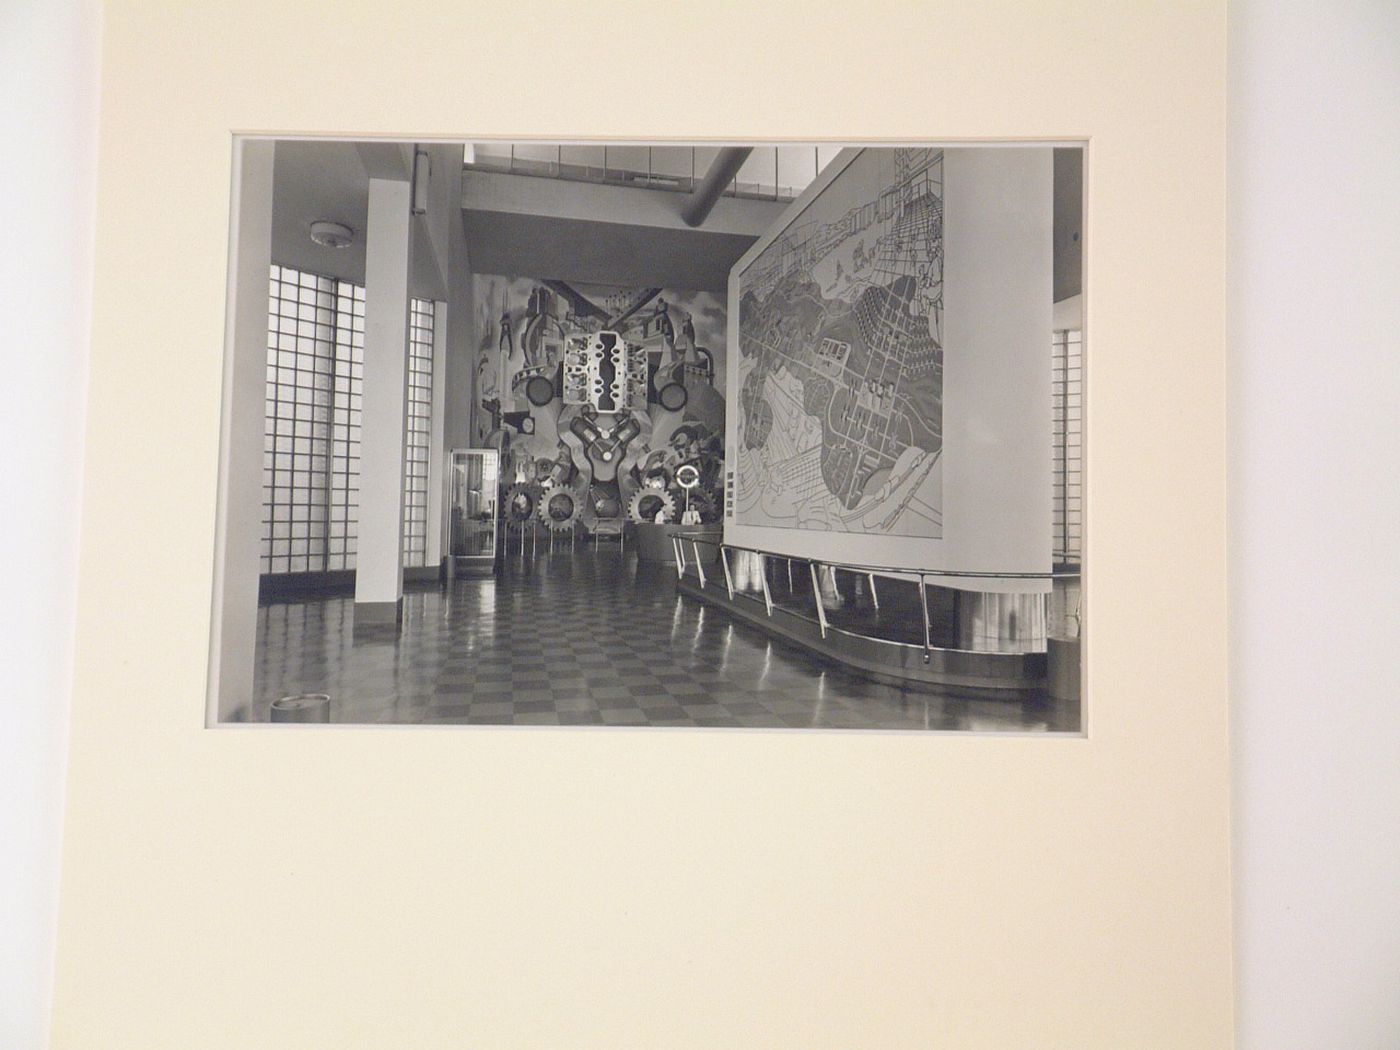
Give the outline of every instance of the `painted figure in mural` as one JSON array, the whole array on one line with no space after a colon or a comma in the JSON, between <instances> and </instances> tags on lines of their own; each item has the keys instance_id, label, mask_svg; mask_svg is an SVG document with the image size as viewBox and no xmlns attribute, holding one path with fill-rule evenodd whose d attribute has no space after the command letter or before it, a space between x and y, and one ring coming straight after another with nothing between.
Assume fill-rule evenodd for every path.
<instances>
[{"instance_id":1,"label":"painted figure in mural","mask_svg":"<svg viewBox=\"0 0 1400 1050\"><path fill-rule=\"evenodd\" d=\"M566 486L571 483L576 472L569 446L561 439L557 447L557 455L554 461L541 460L537 461L537 477L542 481L546 480L557 486Z\"/></svg>"},{"instance_id":2,"label":"painted figure in mural","mask_svg":"<svg viewBox=\"0 0 1400 1050\"><path fill-rule=\"evenodd\" d=\"M536 285L530 292L527 308L527 314L531 317L553 314L554 297L548 288Z\"/></svg>"},{"instance_id":3,"label":"painted figure in mural","mask_svg":"<svg viewBox=\"0 0 1400 1050\"><path fill-rule=\"evenodd\" d=\"M668 307L664 298L659 298L654 313L654 321L657 329L662 336L668 349L674 351L675 347L675 332L669 314Z\"/></svg>"},{"instance_id":4,"label":"painted figure in mural","mask_svg":"<svg viewBox=\"0 0 1400 1050\"><path fill-rule=\"evenodd\" d=\"M490 422L489 432L498 431L501 427L502 409L499 399L495 397L481 400L481 406L488 415Z\"/></svg>"},{"instance_id":5,"label":"painted figure in mural","mask_svg":"<svg viewBox=\"0 0 1400 1050\"><path fill-rule=\"evenodd\" d=\"M568 332L557 316L556 298L550 290L537 285L530 293L520 345L524 360L524 366L528 369L551 367L558 363Z\"/></svg>"},{"instance_id":6,"label":"painted figure in mural","mask_svg":"<svg viewBox=\"0 0 1400 1050\"><path fill-rule=\"evenodd\" d=\"M682 337L687 347L694 349L696 336L692 317L688 313L684 319L682 325Z\"/></svg>"},{"instance_id":7,"label":"painted figure in mural","mask_svg":"<svg viewBox=\"0 0 1400 1050\"><path fill-rule=\"evenodd\" d=\"M498 344L498 349L504 351L508 354L514 351L512 328L508 311L503 311L499 320L500 333Z\"/></svg>"},{"instance_id":8,"label":"painted figure in mural","mask_svg":"<svg viewBox=\"0 0 1400 1050\"><path fill-rule=\"evenodd\" d=\"M477 389L480 397L489 397L496 395L496 370L492 352L488 349L483 349L479 357L477 373Z\"/></svg>"},{"instance_id":9,"label":"painted figure in mural","mask_svg":"<svg viewBox=\"0 0 1400 1050\"><path fill-rule=\"evenodd\" d=\"M703 423L695 422L688 422L677 428L670 438L671 449L681 461L702 456L713 455L722 451L722 440Z\"/></svg>"},{"instance_id":10,"label":"painted figure in mural","mask_svg":"<svg viewBox=\"0 0 1400 1050\"><path fill-rule=\"evenodd\" d=\"M670 438L667 465L674 473L682 465L688 463L694 465L700 472L700 488L713 493L718 492L722 485L723 453L722 437L701 423L687 423L677 428Z\"/></svg>"},{"instance_id":11,"label":"painted figure in mural","mask_svg":"<svg viewBox=\"0 0 1400 1050\"><path fill-rule=\"evenodd\" d=\"M691 458L692 451L697 437L696 429L688 426L682 426L673 433L669 442L672 451L679 462L684 462Z\"/></svg>"},{"instance_id":12,"label":"painted figure in mural","mask_svg":"<svg viewBox=\"0 0 1400 1050\"><path fill-rule=\"evenodd\" d=\"M633 480L639 487L665 489L671 485L675 467L677 463L674 453L667 447L653 450L645 450L645 458L633 470Z\"/></svg>"},{"instance_id":13,"label":"painted figure in mural","mask_svg":"<svg viewBox=\"0 0 1400 1050\"><path fill-rule=\"evenodd\" d=\"M536 369L552 367L558 362L566 335L564 328L552 314L538 314L529 319L522 335L521 344L525 369Z\"/></svg>"},{"instance_id":14,"label":"painted figure in mural","mask_svg":"<svg viewBox=\"0 0 1400 1050\"><path fill-rule=\"evenodd\" d=\"M478 404L482 410L473 413L473 422L475 441L479 444L485 444L487 436L493 424L488 415L490 410L486 408L488 402L495 401L499 407L498 393L496 385L496 371L491 350L484 348L480 352L475 380L475 392Z\"/></svg>"},{"instance_id":15,"label":"painted figure in mural","mask_svg":"<svg viewBox=\"0 0 1400 1050\"><path fill-rule=\"evenodd\" d=\"M498 448L501 463L508 462L511 448L511 438L509 430L503 426L503 411L498 398L483 399L480 404L489 421L489 428L486 428L486 419L478 421L478 428L485 428L480 438L482 445Z\"/></svg>"}]
</instances>

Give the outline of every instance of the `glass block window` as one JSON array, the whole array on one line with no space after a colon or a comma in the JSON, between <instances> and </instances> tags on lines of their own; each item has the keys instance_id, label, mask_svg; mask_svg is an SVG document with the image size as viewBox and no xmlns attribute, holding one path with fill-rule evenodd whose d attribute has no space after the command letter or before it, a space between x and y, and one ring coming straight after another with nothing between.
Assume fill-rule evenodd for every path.
<instances>
[{"instance_id":1,"label":"glass block window","mask_svg":"<svg viewBox=\"0 0 1400 1050\"><path fill-rule=\"evenodd\" d=\"M356 565L364 344L365 289L360 285L273 264L270 271L261 560L262 573L277 574L355 569ZM427 470L431 412L432 302L414 299L412 309L404 519L415 521L417 543L410 547L409 528L405 528L405 564L423 564L425 554ZM417 562L407 561L410 550L416 551Z\"/></svg>"},{"instance_id":2,"label":"glass block window","mask_svg":"<svg viewBox=\"0 0 1400 1050\"><path fill-rule=\"evenodd\" d=\"M433 372L434 308L430 300L412 299L410 314L406 417L403 528L403 566L408 567L424 566L426 557L429 452L430 448Z\"/></svg>"},{"instance_id":3,"label":"glass block window","mask_svg":"<svg viewBox=\"0 0 1400 1050\"><path fill-rule=\"evenodd\" d=\"M1061 564L1080 565L1082 556L1082 330L1055 330L1052 345L1052 389L1054 400L1054 455L1053 478L1054 519L1053 524L1054 561Z\"/></svg>"},{"instance_id":4,"label":"glass block window","mask_svg":"<svg viewBox=\"0 0 1400 1050\"><path fill-rule=\"evenodd\" d=\"M332 279L272 266L270 283L263 484L262 571L280 573L323 570L330 481L328 437L335 356L335 283Z\"/></svg>"},{"instance_id":5,"label":"glass block window","mask_svg":"<svg viewBox=\"0 0 1400 1050\"><path fill-rule=\"evenodd\" d=\"M357 536L365 314L365 293L363 287L342 281L336 281L336 351L334 371L332 425L329 432L331 456L330 516L324 566L326 570L345 570L355 568Z\"/></svg>"}]
</instances>

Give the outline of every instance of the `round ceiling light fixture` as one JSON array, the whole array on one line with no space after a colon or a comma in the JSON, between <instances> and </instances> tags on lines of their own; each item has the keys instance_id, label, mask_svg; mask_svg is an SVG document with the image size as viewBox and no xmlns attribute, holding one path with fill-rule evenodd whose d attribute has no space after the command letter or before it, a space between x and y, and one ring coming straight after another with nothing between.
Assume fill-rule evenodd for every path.
<instances>
[{"instance_id":1,"label":"round ceiling light fixture","mask_svg":"<svg viewBox=\"0 0 1400 1050\"><path fill-rule=\"evenodd\" d=\"M349 227L339 223L322 220L311 222L310 229L311 239L318 245L335 249L343 249L349 247L353 240L354 234L353 230Z\"/></svg>"}]
</instances>

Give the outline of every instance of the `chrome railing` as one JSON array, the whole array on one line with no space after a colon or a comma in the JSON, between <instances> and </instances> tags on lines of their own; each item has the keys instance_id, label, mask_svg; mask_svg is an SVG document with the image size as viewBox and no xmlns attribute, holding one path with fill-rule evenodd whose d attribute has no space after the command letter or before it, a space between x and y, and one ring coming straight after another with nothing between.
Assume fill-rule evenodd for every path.
<instances>
[{"instance_id":1,"label":"chrome railing","mask_svg":"<svg viewBox=\"0 0 1400 1050\"><path fill-rule=\"evenodd\" d=\"M863 577L867 580L872 608L878 613L881 604L876 580L882 578L917 583L922 624L922 646L924 662L929 662L934 651L978 652L934 644L928 594L929 585L938 586L940 580L959 582L965 591L967 583L981 579L1000 582L1019 580L1052 585L1050 590L1079 581L1081 572L1074 568L1041 573L978 572L926 569L843 562L834 562L724 543L712 531L676 532L671 536L678 581L692 571L702 590L710 584L704 568L718 561L722 567L724 587L731 602L744 595L744 589L736 586L736 571L731 559L740 554L757 558L757 579L766 615L771 618L777 606L770 587L768 569L769 561L787 563L789 590L793 590L793 564L807 563L816 615L815 621L824 640L832 631L889 644L906 644L831 624L823 597L821 575L827 574L835 593L837 572ZM781 611L810 620L796 610L784 607ZM1078 609L1068 615L1078 623ZM702 547L710 556L702 555Z\"/></svg>"},{"instance_id":2,"label":"chrome railing","mask_svg":"<svg viewBox=\"0 0 1400 1050\"><path fill-rule=\"evenodd\" d=\"M624 153L604 145L587 146L537 143L473 143L464 150L463 170L549 178L564 181L628 186L690 194L703 180L710 160L697 161L696 148L675 146L647 147L623 147ZM792 201L815 179L822 167L820 147L811 146L811 166L799 174L790 170L785 179L780 171L777 147L754 147L755 156L745 172L764 170L759 179L734 177L723 190L723 196L782 202ZM798 146L785 146L790 164ZM711 156L718 147L706 148Z\"/></svg>"}]
</instances>

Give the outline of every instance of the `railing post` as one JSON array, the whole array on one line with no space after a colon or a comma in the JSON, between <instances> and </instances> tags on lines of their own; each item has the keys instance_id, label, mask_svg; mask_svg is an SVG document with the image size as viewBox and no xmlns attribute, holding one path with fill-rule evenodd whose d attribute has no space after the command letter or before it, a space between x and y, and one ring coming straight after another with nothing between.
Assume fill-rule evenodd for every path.
<instances>
[{"instance_id":1,"label":"railing post","mask_svg":"<svg viewBox=\"0 0 1400 1050\"><path fill-rule=\"evenodd\" d=\"M827 634L827 621L820 591L818 563L814 561L809 561L809 565L814 597L822 639L825 639Z\"/></svg>"},{"instance_id":2,"label":"railing post","mask_svg":"<svg viewBox=\"0 0 1400 1050\"><path fill-rule=\"evenodd\" d=\"M728 595L732 602L734 599L734 592L732 576L727 556L728 549L727 545L721 545L720 550Z\"/></svg>"},{"instance_id":3,"label":"railing post","mask_svg":"<svg viewBox=\"0 0 1400 1050\"><path fill-rule=\"evenodd\" d=\"M773 605L770 593L766 572L766 556L761 553L757 553L759 568L759 572L763 595L765 603L767 616L771 617Z\"/></svg>"},{"instance_id":4,"label":"railing post","mask_svg":"<svg viewBox=\"0 0 1400 1050\"><path fill-rule=\"evenodd\" d=\"M698 552L698 547L694 539L691 539L692 551L694 555L701 588L705 587L707 582L703 566L702 560Z\"/></svg>"},{"instance_id":5,"label":"railing post","mask_svg":"<svg viewBox=\"0 0 1400 1050\"><path fill-rule=\"evenodd\" d=\"M924 573L919 573L919 584L924 634L924 662L929 664L931 657L930 653L931 647L931 640L929 615Z\"/></svg>"},{"instance_id":6,"label":"railing post","mask_svg":"<svg viewBox=\"0 0 1400 1050\"><path fill-rule=\"evenodd\" d=\"M868 578L873 606L877 612L879 609L879 602L878 593L876 588L875 573L869 573Z\"/></svg>"},{"instance_id":7,"label":"railing post","mask_svg":"<svg viewBox=\"0 0 1400 1050\"><path fill-rule=\"evenodd\" d=\"M678 579L683 579L686 565L685 558L682 545L679 537L673 534L671 537L677 567Z\"/></svg>"}]
</instances>

